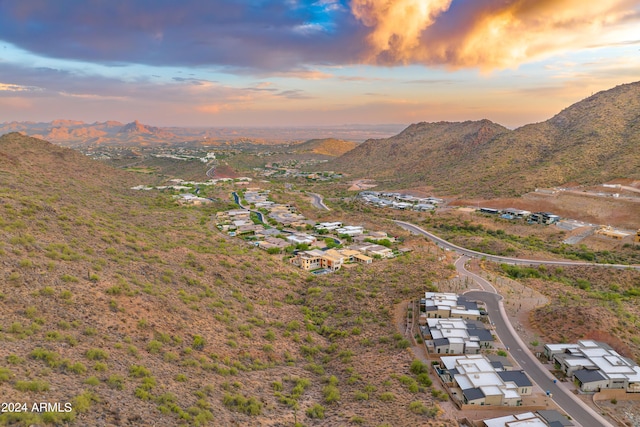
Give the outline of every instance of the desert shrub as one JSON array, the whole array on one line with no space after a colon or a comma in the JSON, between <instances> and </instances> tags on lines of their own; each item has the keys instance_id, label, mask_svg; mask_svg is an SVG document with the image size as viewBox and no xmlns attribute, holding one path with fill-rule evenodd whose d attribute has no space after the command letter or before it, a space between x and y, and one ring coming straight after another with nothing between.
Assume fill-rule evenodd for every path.
<instances>
[{"instance_id":1,"label":"desert shrub","mask_svg":"<svg viewBox=\"0 0 640 427\"><path fill-rule=\"evenodd\" d=\"M149 353L156 354L160 351L163 345L160 341L155 340L151 340L148 344L147 346L147 350Z\"/></svg>"},{"instance_id":2,"label":"desert shrub","mask_svg":"<svg viewBox=\"0 0 640 427\"><path fill-rule=\"evenodd\" d=\"M0 383L4 382L9 381L12 375L12 373L9 369L0 367Z\"/></svg>"},{"instance_id":3,"label":"desert shrub","mask_svg":"<svg viewBox=\"0 0 640 427\"><path fill-rule=\"evenodd\" d=\"M202 350L206 344L206 343L205 339L201 336L199 335L195 335L193 339L192 348L196 350Z\"/></svg>"},{"instance_id":4,"label":"desert shrub","mask_svg":"<svg viewBox=\"0 0 640 427\"><path fill-rule=\"evenodd\" d=\"M324 419L325 415L325 408L321 405L317 403L307 409L306 412L307 417L314 419Z\"/></svg>"},{"instance_id":5,"label":"desert shrub","mask_svg":"<svg viewBox=\"0 0 640 427\"><path fill-rule=\"evenodd\" d=\"M395 396L392 392L385 392L379 395L379 399L384 402L387 402L394 401L396 397Z\"/></svg>"},{"instance_id":6,"label":"desert shrub","mask_svg":"<svg viewBox=\"0 0 640 427\"><path fill-rule=\"evenodd\" d=\"M33 359L45 361L50 367L54 367L58 365L59 356L57 353L38 347L33 350L30 355Z\"/></svg>"},{"instance_id":7,"label":"desert shrub","mask_svg":"<svg viewBox=\"0 0 640 427\"><path fill-rule=\"evenodd\" d=\"M122 390L124 387L125 380L122 376L115 374L110 376L107 380L107 384L112 388L116 389L117 390Z\"/></svg>"},{"instance_id":8,"label":"desert shrub","mask_svg":"<svg viewBox=\"0 0 640 427\"><path fill-rule=\"evenodd\" d=\"M132 365L129 370L129 374L131 377L140 378L147 377L151 375L151 374L150 370L143 366L137 365Z\"/></svg>"},{"instance_id":9,"label":"desert shrub","mask_svg":"<svg viewBox=\"0 0 640 427\"><path fill-rule=\"evenodd\" d=\"M99 349L93 348L95 349L90 349L85 353L86 357L90 360L104 360L108 359L109 356L107 352L101 349Z\"/></svg>"},{"instance_id":10,"label":"desert shrub","mask_svg":"<svg viewBox=\"0 0 640 427\"><path fill-rule=\"evenodd\" d=\"M223 404L228 407L238 412L253 416L260 415L262 412L262 403L254 397L246 397L240 394L233 394L225 393L223 400Z\"/></svg>"},{"instance_id":11,"label":"desert shrub","mask_svg":"<svg viewBox=\"0 0 640 427\"><path fill-rule=\"evenodd\" d=\"M340 393L338 389L335 385L329 384L323 388L323 391L324 401L329 404L336 402L340 400Z\"/></svg>"},{"instance_id":12,"label":"desert shrub","mask_svg":"<svg viewBox=\"0 0 640 427\"><path fill-rule=\"evenodd\" d=\"M17 381L14 385L14 389L25 392L28 391L36 392L49 391L50 387L49 383L42 381L35 380L37 381Z\"/></svg>"},{"instance_id":13,"label":"desert shrub","mask_svg":"<svg viewBox=\"0 0 640 427\"><path fill-rule=\"evenodd\" d=\"M73 409L79 413L87 412L90 408L93 402L99 402L100 400L96 394L92 392L88 391L84 391L83 393L77 396L73 400Z\"/></svg>"}]
</instances>

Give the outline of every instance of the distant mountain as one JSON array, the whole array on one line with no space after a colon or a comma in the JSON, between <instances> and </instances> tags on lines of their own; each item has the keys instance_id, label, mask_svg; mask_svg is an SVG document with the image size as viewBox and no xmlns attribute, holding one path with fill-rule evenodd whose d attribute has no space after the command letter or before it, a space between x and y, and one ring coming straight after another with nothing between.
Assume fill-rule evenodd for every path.
<instances>
[{"instance_id":1,"label":"distant mountain","mask_svg":"<svg viewBox=\"0 0 640 427\"><path fill-rule=\"evenodd\" d=\"M331 138L326 138L324 139L313 139L305 142L294 147L295 152L311 152L311 153L337 157L355 148L358 144L351 141L347 141Z\"/></svg>"},{"instance_id":2,"label":"distant mountain","mask_svg":"<svg viewBox=\"0 0 640 427\"><path fill-rule=\"evenodd\" d=\"M620 86L594 95L569 107L547 121L510 130L487 120L457 123L423 123L413 124L397 135L386 139L369 140L331 162L330 167L359 177L374 178L394 187L430 186L440 193L492 196L521 194L542 187L557 186L573 180L583 184L595 184L622 177L640 179L640 82Z\"/></svg>"},{"instance_id":3,"label":"distant mountain","mask_svg":"<svg viewBox=\"0 0 640 427\"><path fill-rule=\"evenodd\" d=\"M16 122L0 123L0 135L11 132L17 132L52 142L59 145L75 148L90 145L124 145L128 146L167 145L186 142L207 146L245 144L272 145L298 143L316 138L330 138L337 140L362 141L374 137L388 137L398 132L404 126L391 124L373 125L351 125L319 127L242 127L191 128L181 127L154 127L136 121L126 124L115 121L88 123L71 120L55 120L51 122ZM341 155L344 151L340 149L336 152Z\"/></svg>"}]
</instances>

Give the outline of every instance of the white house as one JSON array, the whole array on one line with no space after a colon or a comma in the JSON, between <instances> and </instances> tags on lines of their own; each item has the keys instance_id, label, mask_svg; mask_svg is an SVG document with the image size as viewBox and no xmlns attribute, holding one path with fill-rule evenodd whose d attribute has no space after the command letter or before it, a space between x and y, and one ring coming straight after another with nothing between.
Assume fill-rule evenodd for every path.
<instances>
[{"instance_id":1,"label":"white house","mask_svg":"<svg viewBox=\"0 0 640 427\"><path fill-rule=\"evenodd\" d=\"M317 239L313 236L305 233L296 233L286 237L286 240L293 244L311 244L315 243Z\"/></svg>"},{"instance_id":2,"label":"white house","mask_svg":"<svg viewBox=\"0 0 640 427\"><path fill-rule=\"evenodd\" d=\"M365 229L361 226L345 226L341 228L337 228L336 231L339 235L344 235L353 236L363 234L364 230Z\"/></svg>"}]
</instances>

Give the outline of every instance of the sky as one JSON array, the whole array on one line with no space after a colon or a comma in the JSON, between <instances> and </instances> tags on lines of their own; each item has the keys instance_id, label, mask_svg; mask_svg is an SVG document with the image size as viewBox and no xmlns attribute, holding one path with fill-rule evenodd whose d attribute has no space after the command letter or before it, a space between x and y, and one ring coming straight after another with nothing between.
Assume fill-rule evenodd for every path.
<instances>
[{"instance_id":1,"label":"sky","mask_svg":"<svg viewBox=\"0 0 640 427\"><path fill-rule=\"evenodd\" d=\"M640 0L266 0L0 0L0 122L66 119L89 122L113 120L128 122L135 120L154 126L309 126L479 120L488 119L511 128L548 119L566 107L599 91L640 80Z\"/></svg>"}]
</instances>

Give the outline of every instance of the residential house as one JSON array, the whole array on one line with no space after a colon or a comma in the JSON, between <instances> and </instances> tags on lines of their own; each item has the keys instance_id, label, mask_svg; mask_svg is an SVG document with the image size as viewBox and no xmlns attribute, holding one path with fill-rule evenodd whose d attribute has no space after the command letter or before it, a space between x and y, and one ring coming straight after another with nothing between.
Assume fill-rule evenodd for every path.
<instances>
[{"instance_id":1,"label":"residential house","mask_svg":"<svg viewBox=\"0 0 640 427\"><path fill-rule=\"evenodd\" d=\"M554 362L556 366L575 381L580 389L585 392L593 392L608 389L622 389L634 393L640 393L640 367L632 360L621 355L606 344L590 340L581 340L576 344L545 344L545 355Z\"/></svg>"},{"instance_id":2,"label":"residential house","mask_svg":"<svg viewBox=\"0 0 640 427\"><path fill-rule=\"evenodd\" d=\"M542 410L535 413L529 412L518 414L503 416L482 421L481 427L569 427L574 425L567 416L563 415L559 412L554 410Z\"/></svg>"},{"instance_id":3,"label":"residential house","mask_svg":"<svg viewBox=\"0 0 640 427\"><path fill-rule=\"evenodd\" d=\"M315 225L315 229L319 231L321 230L325 230L330 231L335 230L341 227L342 227L342 222L322 222Z\"/></svg>"},{"instance_id":4,"label":"residential house","mask_svg":"<svg viewBox=\"0 0 640 427\"><path fill-rule=\"evenodd\" d=\"M482 316L476 302L467 300L466 297L452 293L444 293L426 292L424 297L420 302L420 324L426 324L428 318L460 318L474 320L480 320Z\"/></svg>"},{"instance_id":5,"label":"residential house","mask_svg":"<svg viewBox=\"0 0 640 427\"><path fill-rule=\"evenodd\" d=\"M299 251L294 257L290 258L290 262L295 265L305 270L315 270L321 268L321 259L324 254L321 250L315 249L314 250L304 251Z\"/></svg>"},{"instance_id":6,"label":"residential house","mask_svg":"<svg viewBox=\"0 0 640 427\"><path fill-rule=\"evenodd\" d=\"M530 390L525 387L520 387L513 381L513 377L509 377L508 381L504 381L498 371L494 368L486 357L479 355L445 356L441 358L440 367L437 371L441 379L448 384L453 397L463 404L485 406L489 405L502 406L518 406L522 405L521 389Z\"/></svg>"},{"instance_id":7,"label":"residential house","mask_svg":"<svg viewBox=\"0 0 640 427\"><path fill-rule=\"evenodd\" d=\"M343 226L345 227L338 228L335 230L338 235L343 235L354 236L358 235L363 234L364 230L365 229L361 226Z\"/></svg>"},{"instance_id":8,"label":"residential house","mask_svg":"<svg viewBox=\"0 0 640 427\"><path fill-rule=\"evenodd\" d=\"M266 250L273 248L278 248L282 250L291 244L285 240L275 237L269 236L262 240L255 243L260 248Z\"/></svg>"},{"instance_id":9,"label":"residential house","mask_svg":"<svg viewBox=\"0 0 640 427\"><path fill-rule=\"evenodd\" d=\"M481 322L456 318L427 318L427 325L420 328L424 339L425 345L430 353L435 354L478 354L484 348L492 347L494 339L492 333Z\"/></svg>"},{"instance_id":10,"label":"residential house","mask_svg":"<svg viewBox=\"0 0 640 427\"><path fill-rule=\"evenodd\" d=\"M316 242L316 237L305 233L295 233L286 237L286 240L295 245L300 244L308 244L310 245Z\"/></svg>"},{"instance_id":11,"label":"residential house","mask_svg":"<svg viewBox=\"0 0 640 427\"><path fill-rule=\"evenodd\" d=\"M305 270L314 270L322 268L332 271L338 271L342 266L344 258L340 253L335 250L322 251L317 249L306 251L301 251L289 260L292 264L296 265Z\"/></svg>"},{"instance_id":12,"label":"residential house","mask_svg":"<svg viewBox=\"0 0 640 427\"><path fill-rule=\"evenodd\" d=\"M363 264L371 264L373 259L363 254L358 254L353 256L353 258L355 262Z\"/></svg>"}]
</instances>

